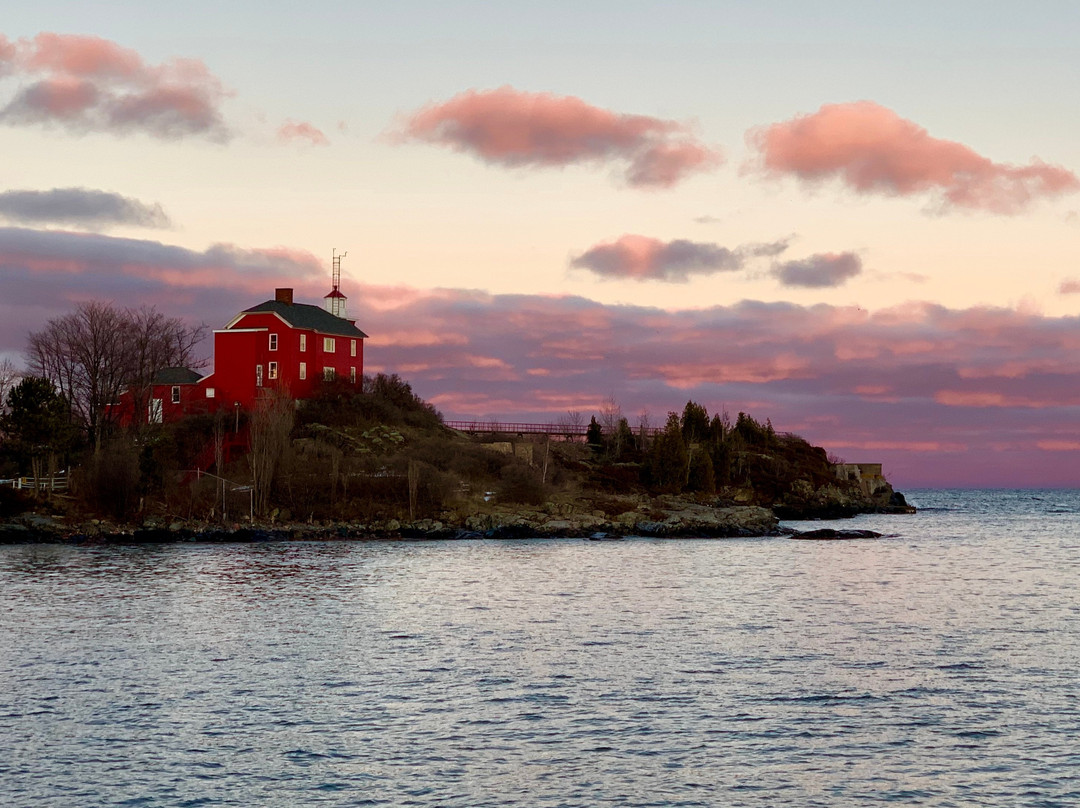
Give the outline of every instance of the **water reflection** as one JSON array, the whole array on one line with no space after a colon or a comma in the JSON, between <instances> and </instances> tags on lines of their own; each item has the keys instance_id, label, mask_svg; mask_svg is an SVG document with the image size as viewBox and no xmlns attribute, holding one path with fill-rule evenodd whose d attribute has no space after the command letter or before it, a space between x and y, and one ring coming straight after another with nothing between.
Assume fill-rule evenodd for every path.
<instances>
[{"instance_id":1,"label":"water reflection","mask_svg":"<svg viewBox=\"0 0 1080 808\"><path fill-rule=\"evenodd\" d=\"M882 542L810 543L775 540L696 541L263 544L102 548L0 547L0 734L14 753L0 757L0 796L6 804L245 804L642 805L1069 804L1080 789L1080 760L1070 741L1080 729L1074 674L1080 659L1080 609L1075 598L1077 499L1057 494L1051 514L1036 519L1029 496L1006 497L995 523L990 496L965 504L941 494L936 518L867 517L862 526L900 535Z\"/></svg>"}]
</instances>

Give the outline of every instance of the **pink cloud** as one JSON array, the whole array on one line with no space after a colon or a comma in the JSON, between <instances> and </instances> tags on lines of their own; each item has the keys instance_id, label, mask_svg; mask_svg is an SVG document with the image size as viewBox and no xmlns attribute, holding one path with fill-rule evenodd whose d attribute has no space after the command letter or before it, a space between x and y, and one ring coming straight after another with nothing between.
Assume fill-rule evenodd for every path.
<instances>
[{"instance_id":1,"label":"pink cloud","mask_svg":"<svg viewBox=\"0 0 1080 808\"><path fill-rule=\"evenodd\" d=\"M21 39L14 43L0 40L0 62L8 64L8 71L26 81L0 110L0 122L12 125L45 124L59 126L78 133L93 131L121 134L139 132L166 139L197 135L221 141L229 137L220 108L228 94L219 80L200 60L176 59L157 65L147 64L137 52L98 37L42 33L31 39Z\"/></svg>"},{"instance_id":2,"label":"pink cloud","mask_svg":"<svg viewBox=\"0 0 1080 808\"><path fill-rule=\"evenodd\" d=\"M1064 294L1080 294L1080 279L1067 279L1060 284L1059 289L1059 293Z\"/></svg>"},{"instance_id":3,"label":"pink cloud","mask_svg":"<svg viewBox=\"0 0 1080 808\"><path fill-rule=\"evenodd\" d=\"M329 140L323 132L308 122L296 122L289 120L278 129L278 140L285 143L301 140L307 140L311 145L324 146L329 145Z\"/></svg>"},{"instance_id":4,"label":"pink cloud","mask_svg":"<svg viewBox=\"0 0 1080 808\"><path fill-rule=\"evenodd\" d=\"M906 196L927 192L939 194L943 207L975 209L1002 214L1017 213L1039 198L1051 198L1080 189L1080 180L1072 171L1036 160L1024 166L996 163L960 143L933 137L923 127L872 101L824 105L817 112L750 131L747 139L759 152L762 170L773 175L792 174L807 183L837 178L856 192Z\"/></svg>"},{"instance_id":5,"label":"pink cloud","mask_svg":"<svg viewBox=\"0 0 1080 808\"><path fill-rule=\"evenodd\" d=\"M627 163L625 177L627 184L636 187L668 188L690 176L719 166L723 160L721 152L700 142L687 125L648 116L623 114L593 106L576 97L519 91L508 86L489 91L466 91L443 103L431 104L410 115L397 136L445 146L471 154L489 163L506 166L560 167L574 164L617 161Z\"/></svg>"}]
</instances>

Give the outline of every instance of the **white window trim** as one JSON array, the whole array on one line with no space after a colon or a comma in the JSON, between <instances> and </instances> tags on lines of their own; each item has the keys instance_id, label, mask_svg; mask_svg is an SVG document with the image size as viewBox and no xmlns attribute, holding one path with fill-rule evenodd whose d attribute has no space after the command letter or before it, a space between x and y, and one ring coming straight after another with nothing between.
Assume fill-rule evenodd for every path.
<instances>
[{"instance_id":1,"label":"white window trim","mask_svg":"<svg viewBox=\"0 0 1080 808\"><path fill-rule=\"evenodd\" d=\"M323 342L323 348L324 352L329 353L334 353L336 350L336 343L335 338L331 337L324 337Z\"/></svg>"},{"instance_id":2,"label":"white window trim","mask_svg":"<svg viewBox=\"0 0 1080 808\"><path fill-rule=\"evenodd\" d=\"M299 380L306 380L307 376L307 362L299 362Z\"/></svg>"},{"instance_id":3,"label":"white window trim","mask_svg":"<svg viewBox=\"0 0 1080 808\"><path fill-rule=\"evenodd\" d=\"M355 384L357 380L357 374L356 367L350 367L350 382Z\"/></svg>"},{"instance_id":4,"label":"white window trim","mask_svg":"<svg viewBox=\"0 0 1080 808\"><path fill-rule=\"evenodd\" d=\"M270 361L268 364L268 371L267 375L269 380L276 380L278 377L278 362L274 361Z\"/></svg>"},{"instance_id":5,"label":"white window trim","mask_svg":"<svg viewBox=\"0 0 1080 808\"><path fill-rule=\"evenodd\" d=\"M256 364L256 387L262 387L264 382L263 369L263 364Z\"/></svg>"},{"instance_id":6,"label":"white window trim","mask_svg":"<svg viewBox=\"0 0 1080 808\"><path fill-rule=\"evenodd\" d=\"M171 387L171 404L179 404L181 400L181 393L180 386L176 385Z\"/></svg>"},{"instance_id":7,"label":"white window trim","mask_svg":"<svg viewBox=\"0 0 1080 808\"><path fill-rule=\"evenodd\" d=\"M302 353L307 351L307 335L302 332L299 336L299 349Z\"/></svg>"},{"instance_id":8,"label":"white window trim","mask_svg":"<svg viewBox=\"0 0 1080 808\"><path fill-rule=\"evenodd\" d=\"M357 342L354 338L351 341L351 356L354 357L357 355Z\"/></svg>"},{"instance_id":9,"label":"white window trim","mask_svg":"<svg viewBox=\"0 0 1080 808\"><path fill-rule=\"evenodd\" d=\"M269 351L278 351L278 343L279 341L277 333L269 333Z\"/></svg>"},{"instance_id":10,"label":"white window trim","mask_svg":"<svg viewBox=\"0 0 1080 808\"><path fill-rule=\"evenodd\" d=\"M215 398L215 394L216 392L214 387L207 387L205 392L206 398L210 399Z\"/></svg>"}]
</instances>

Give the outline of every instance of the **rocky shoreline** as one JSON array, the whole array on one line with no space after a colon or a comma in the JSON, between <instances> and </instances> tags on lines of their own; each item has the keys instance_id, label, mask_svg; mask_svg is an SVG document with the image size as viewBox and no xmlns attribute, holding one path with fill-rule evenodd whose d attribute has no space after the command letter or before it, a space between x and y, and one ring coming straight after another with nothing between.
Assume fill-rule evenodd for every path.
<instances>
[{"instance_id":1,"label":"rocky shoreline","mask_svg":"<svg viewBox=\"0 0 1080 808\"><path fill-rule=\"evenodd\" d=\"M769 508L742 505L715 507L674 499L646 511L634 510L610 517L600 512L566 512L565 508L531 509L495 509L451 521L423 519L410 522L393 519L368 523L298 523L212 524L182 520L160 521L150 519L137 526L117 524L96 519L69 525L63 518L29 512L0 523L0 544L27 543L103 544L120 543L311 541L357 540L438 540L552 538L617 538L629 536L726 538L782 535L777 518Z\"/></svg>"},{"instance_id":2,"label":"rocky shoreline","mask_svg":"<svg viewBox=\"0 0 1080 808\"><path fill-rule=\"evenodd\" d=\"M138 525L124 525L96 519L75 522L57 514L25 513L0 522L0 544L29 543L101 544L120 543L303 541L383 541L493 539L615 539L633 536L661 538L734 538L797 535L795 530L780 527L780 516L771 508L726 502L701 503L677 497L662 497L637 503L635 508L613 515L598 511L579 511L566 504L545 503L541 508L493 507L481 513L447 515L446 520L435 520L322 523L268 522L220 524L184 520L149 519ZM850 516L860 512L913 513L915 508L905 507L845 508L824 517ZM783 519L799 519L784 512Z\"/></svg>"}]
</instances>

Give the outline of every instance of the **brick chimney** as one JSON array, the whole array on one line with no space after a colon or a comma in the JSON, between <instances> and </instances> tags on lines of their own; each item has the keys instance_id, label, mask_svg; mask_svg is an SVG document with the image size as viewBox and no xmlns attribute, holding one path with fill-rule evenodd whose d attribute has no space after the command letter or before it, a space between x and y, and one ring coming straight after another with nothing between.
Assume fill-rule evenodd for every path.
<instances>
[{"instance_id":1,"label":"brick chimney","mask_svg":"<svg viewBox=\"0 0 1080 808\"><path fill-rule=\"evenodd\" d=\"M275 301L291 306L293 303L293 288L275 288Z\"/></svg>"}]
</instances>

